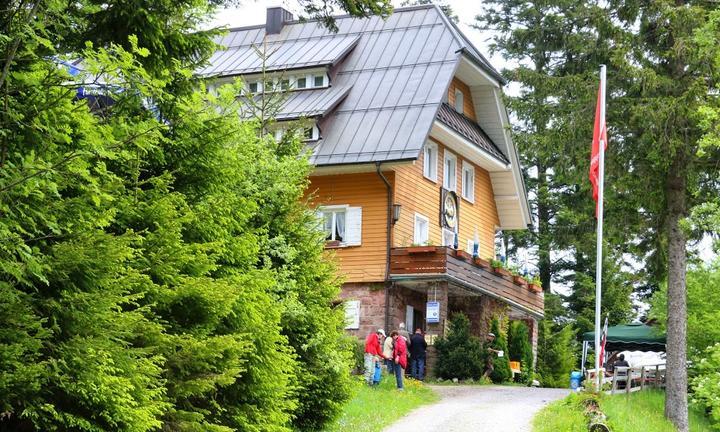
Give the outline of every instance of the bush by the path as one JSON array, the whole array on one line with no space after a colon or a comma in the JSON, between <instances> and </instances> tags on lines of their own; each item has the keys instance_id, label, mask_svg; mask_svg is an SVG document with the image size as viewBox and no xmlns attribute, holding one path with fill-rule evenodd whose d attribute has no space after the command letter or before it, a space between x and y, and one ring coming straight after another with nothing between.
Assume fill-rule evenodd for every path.
<instances>
[{"instance_id":1,"label":"bush by the path","mask_svg":"<svg viewBox=\"0 0 720 432\"><path fill-rule=\"evenodd\" d=\"M533 354L529 334L529 329L525 323L521 321L511 321L508 332L508 348L509 352L508 356L511 361L517 361L521 362L521 373L517 379L519 382L529 384L534 375Z\"/></svg>"},{"instance_id":2,"label":"bush by the path","mask_svg":"<svg viewBox=\"0 0 720 432\"><path fill-rule=\"evenodd\" d=\"M434 345L437 353L436 376L443 379L451 379L455 378L462 379L472 378L476 380L480 378L484 372L485 356L482 344L478 338L470 334L470 324L468 319L464 314L456 313L450 320L449 328L446 336L437 339Z\"/></svg>"},{"instance_id":3,"label":"bush by the path","mask_svg":"<svg viewBox=\"0 0 720 432\"><path fill-rule=\"evenodd\" d=\"M578 362L574 347L576 344L574 330L572 325L566 325L558 329L554 329L552 323L542 319L539 323L538 349L536 371L536 377L544 387L549 387L566 388L569 384L570 373Z\"/></svg>"},{"instance_id":4,"label":"bush by the path","mask_svg":"<svg viewBox=\"0 0 720 432\"><path fill-rule=\"evenodd\" d=\"M512 373L510 369L508 357L508 348L506 335L501 327L499 318L493 318L491 322L491 332L497 336L490 347L496 350L505 352L503 358L490 353L485 352L484 355L494 355L493 362L494 369L490 377L494 383L500 383L508 381L512 378Z\"/></svg>"}]
</instances>

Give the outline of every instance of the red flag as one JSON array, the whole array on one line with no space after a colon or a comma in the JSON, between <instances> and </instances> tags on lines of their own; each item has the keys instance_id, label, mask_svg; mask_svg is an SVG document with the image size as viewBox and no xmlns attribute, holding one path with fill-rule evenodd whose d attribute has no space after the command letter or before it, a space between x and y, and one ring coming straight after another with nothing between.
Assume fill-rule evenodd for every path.
<instances>
[{"instance_id":1,"label":"red flag","mask_svg":"<svg viewBox=\"0 0 720 432\"><path fill-rule=\"evenodd\" d=\"M596 203L596 218L598 211L597 203L598 201L599 166L600 150L600 141L604 143L603 150L607 148L607 133L605 121L601 117L602 102L601 97L601 87L598 92L592 145L591 161L590 166L589 177L592 184L593 192L593 198Z\"/></svg>"}]
</instances>

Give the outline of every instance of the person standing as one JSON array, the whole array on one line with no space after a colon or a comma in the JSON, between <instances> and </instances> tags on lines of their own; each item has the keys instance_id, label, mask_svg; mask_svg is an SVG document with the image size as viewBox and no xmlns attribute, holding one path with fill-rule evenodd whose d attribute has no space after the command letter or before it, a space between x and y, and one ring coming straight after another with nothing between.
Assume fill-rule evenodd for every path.
<instances>
[{"instance_id":1,"label":"person standing","mask_svg":"<svg viewBox=\"0 0 720 432\"><path fill-rule=\"evenodd\" d=\"M405 322L400 322L398 332L400 336L404 338L406 343L406 347L410 348L412 343L411 338L409 333L406 329ZM409 349L408 350L408 358L406 358L406 361L409 365L410 361L410 353Z\"/></svg>"},{"instance_id":2,"label":"person standing","mask_svg":"<svg viewBox=\"0 0 720 432\"><path fill-rule=\"evenodd\" d=\"M398 390L403 391L403 377L405 370L407 367L407 346L405 338L399 335L398 331L394 331L390 334L394 341L394 346L393 355L395 366L394 365L397 386Z\"/></svg>"},{"instance_id":3,"label":"person standing","mask_svg":"<svg viewBox=\"0 0 720 432\"><path fill-rule=\"evenodd\" d=\"M364 377L367 384L372 386L375 368L375 364L382 356L382 350L380 340L380 336L385 337L384 329L379 329L374 333L369 334L365 341L364 360Z\"/></svg>"},{"instance_id":4,"label":"person standing","mask_svg":"<svg viewBox=\"0 0 720 432\"><path fill-rule=\"evenodd\" d=\"M388 373L391 374L394 372L394 361L393 356L394 342L391 336L384 339L383 350L383 356L385 360L385 365L386 363Z\"/></svg>"},{"instance_id":5,"label":"person standing","mask_svg":"<svg viewBox=\"0 0 720 432\"><path fill-rule=\"evenodd\" d=\"M427 343L421 329L417 328L411 338L410 350L411 366L411 376L416 379L421 381L424 380L425 366Z\"/></svg>"}]
</instances>

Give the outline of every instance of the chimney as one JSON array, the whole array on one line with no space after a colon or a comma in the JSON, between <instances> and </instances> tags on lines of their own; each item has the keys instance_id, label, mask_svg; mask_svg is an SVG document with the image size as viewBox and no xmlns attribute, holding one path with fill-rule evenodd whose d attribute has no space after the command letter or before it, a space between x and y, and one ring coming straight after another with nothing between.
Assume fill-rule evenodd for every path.
<instances>
[{"instance_id":1,"label":"chimney","mask_svg":"<svg viewBox=\"0 0 720 432\"><path fill-rule=\"evenodd\" d=\"M288 11L281 7L267 7L266 24L266 34L276 34L280 33L285 23L293 20L294 18L291 12Z\"/></svg>"}]
</instances>

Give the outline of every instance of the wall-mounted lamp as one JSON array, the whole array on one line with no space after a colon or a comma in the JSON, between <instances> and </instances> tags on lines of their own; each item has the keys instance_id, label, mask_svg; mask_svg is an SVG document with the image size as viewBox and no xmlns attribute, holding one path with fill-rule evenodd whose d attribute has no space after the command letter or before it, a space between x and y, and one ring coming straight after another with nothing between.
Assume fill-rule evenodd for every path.
<instances>
[{"instance_id":1,"label":"wall-mounted lamp","mask_svg":"<svg viewBox=\"0 0 720 432\"><path fill-rule=\"evenodd\" d=\"M393 224L394 224L399 220L401 213L401 207L403 207L399 204L393 204Z\"/></svg>"}]
</instances>

